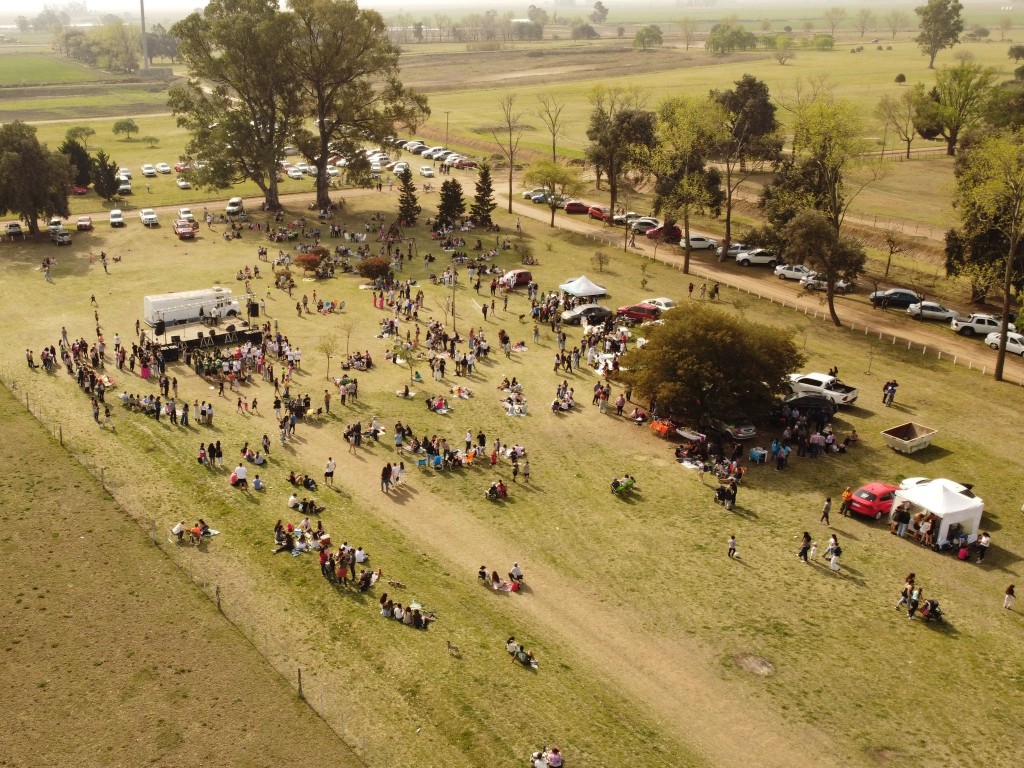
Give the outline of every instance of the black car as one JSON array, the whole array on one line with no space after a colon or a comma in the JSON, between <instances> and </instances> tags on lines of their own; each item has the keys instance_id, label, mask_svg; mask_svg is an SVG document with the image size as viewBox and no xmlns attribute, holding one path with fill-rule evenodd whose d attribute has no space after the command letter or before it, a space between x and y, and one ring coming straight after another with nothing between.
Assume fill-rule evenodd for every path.
<instances>
[{"instance_id":1,"label":"black car","mask_svg":"<svg viewBox=\"0 0 1024 768\"><path fill-rule=\"evenodd\" d=\"M822 416L829 418L837 412L839 406L831 399L822 395L811 393L791 393L775 403L770 413L770 420L774 423L781 423L783 410L787 406L791 409L797 408L801 415L805 415L812 419L817 416Z\"/></svg>"},{"instance_id":2,"label":"black car","mask_svg":"<svg viewBox=\"0 0 1024 768\"><path fill-rule=\"evenodd\" d=\"M920 303L923 298L916 293L906 289L893 288L883 291L877 291L870 293L869 298L873 305L884 308L901 308L905 309L914 304Z\"/></svg>"},{"instance_id":3,"label":"black car","mask_svg":"<svg viewBox=\"0 0 1024 768\"><path fill-rule=\"evenodd\" d=\"M579 324L594 325L603 323L613 316L613 312L606 307L595 305L585 305L571 310L567 310L561 314L562 321L568 324Z\"/></svg>"}]
</instances>

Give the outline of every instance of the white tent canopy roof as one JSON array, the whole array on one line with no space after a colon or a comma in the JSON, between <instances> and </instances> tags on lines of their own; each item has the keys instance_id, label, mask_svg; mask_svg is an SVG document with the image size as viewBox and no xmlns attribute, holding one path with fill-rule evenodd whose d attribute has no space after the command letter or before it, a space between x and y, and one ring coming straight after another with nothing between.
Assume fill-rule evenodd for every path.
<instances>
[{"instance_id":1,"label":"white tent canopy roof","mask_svg":"<svg viewBox=\"0 0 1024 768\"><path fill-rule=\"evenodd\" d=\"M894 509L901 501L906 501L931 513L940 518L940 525L935 537L936 543L942 543L947 540L949 528L957 523L961 523L970 541L976 540L984 507L983 500L975 496L961 484L944 478L940 478L906 489L897 490L895 494Z\"/></svg>"},{"instance_id":2,"label":"white tent canopy roof","mask_svg":"<svg viewBox=\"0 0 1024 768\"><path fill-rule=\"evenodd\" d=\"M576 278L573 278L559 286L562 291L576 297L592 297L603 296L607 294L606 289L590 280L589 278L584 275Z\"/></svg>"}]
</instances>

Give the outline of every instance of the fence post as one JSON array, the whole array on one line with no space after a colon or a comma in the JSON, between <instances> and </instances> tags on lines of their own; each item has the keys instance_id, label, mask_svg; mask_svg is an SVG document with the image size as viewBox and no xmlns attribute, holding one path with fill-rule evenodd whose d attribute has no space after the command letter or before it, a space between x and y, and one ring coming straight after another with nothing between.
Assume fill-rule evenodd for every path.
<instances>
[{"instance_id":1,"label":"fence post","mask_svg":"<svg viewBox=\"0 0 1024 768\"><path fill-rule=\"evenodd\" d=\"M218 610L220 611L222 610L221 605L221 600L220 587L218 583L215 587L215 597Z\"/></svg>"},{"instance_id":2,"label":"fence post","mask_svg":"<svg viewBox=\"0 0 1024 768\"><path fill-rule=\"evenodd\" d=\"M300 699L304 699L303 689L302 684L302 672L300 667L297 671L298 675L298 695Z\"/></svg>"},{"instance_id":3,"label":"fence post","mask_svg":"<svg viewBox=\"0 0 1024 768\"><path fill-rule=\"evenodd\" d=\"M62 448L64 444L63 441L62 426L60 425L58 426L59 436L59 441Z\"/></svg>"}]
</instances>

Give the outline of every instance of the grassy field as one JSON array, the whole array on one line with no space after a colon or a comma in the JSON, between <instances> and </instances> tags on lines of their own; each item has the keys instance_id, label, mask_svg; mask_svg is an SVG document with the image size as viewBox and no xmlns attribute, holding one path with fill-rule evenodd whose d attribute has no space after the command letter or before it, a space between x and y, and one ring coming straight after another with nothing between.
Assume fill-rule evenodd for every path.
<instances>
[{"instance_id":1,"label":"grassy field","mask_svg":"<svg viewBox=\"0 0 1024 768\"><path fill-rule=\"evenodd\" d=\"M265 494L241 494L193 459L200 440L221 439L230 468L241 444L275 432L269 417L235 415L232 401L221 401L216 427L180 429L115 410L116 434L96 428L70 378L27 371L16 350L56 342L60 326L91 338L94 294L104 331L129 337L144 294L167 290L170 268L176 289L226 283L242 264L255 262L255 237L225 245L213 232L188 245L175 241L167 226L147 232L133 221L125 231L100 230L61 251L52 287L34 267L55 249L42 245L0 245L0 331L17 340L1 363L90 461L103 464L116 497L133 515L164 530L185 510L223 531L196 569L196 578L218 585L251 638L272 638L283 668L301 664L329 722L390 747L371 764L414 765L428 752L438 764L518 765L540 743L558 743L574 765L800 765L810 753L823 765L947 766L982 759L994 766L1012 765L1024 666L1008 649L1019 645L1020 615L1000 609L1002 589L1018 577L1023 529L1016 488L1005 480L1021 470L1015 428L1024 392L956 368L726 292L723 310L793 329L816 371L835 364L864 394L858 407L838 414L840 435L856 426L864 442L844 459L800 460L786 474L752 466L732 515L711 503L711 488L672 461L670 444L589 404L591 373L554 374L550 331L533 345L521 295L483 322L478 295L464 286L455 292L459 327L504 328L529 351L488 362L469 380L449 379L442 386L470 385L477 393L444 418L393 396L409 374L382 361L388 342L375 338L381 314L351 276L298 288L347 301L343 316L295 316L294 300L274 290L267 302L271 318L306 352L296 388L317 398L326 384L326 365L312 351L319 336L351 334L351 349L369 349L381 365L359 377L361 397L317 426L300 425L297 440L272 449ZM816 520L824 496L865 481L925 474L975 483L996 545L983 568L935 555L893 537L879 524L839 518L834 525L846 552L841 574L797 562L795 537L806 528L822 545L828 533ZM284 513L288 470L318 474L328 454L339 460L339 489L320 491L327 530L372 552L371 563L408 587L390 591L438 610L439 623L421 635L376 618L380 584L369 598L327 586L311 559L270 555L269 530ZM425 473L410 465L406 489L386 498L375 481L383 462L396 459L388 439L350 455L339 435L346 423L375 415L389 428L397 420L460 445L466 429L528 446L533 470L531 486L513 485L510 502L496 507L481 498L492 472ZM594 246L523 221L542 264L534 272L543 290L582 270L609 287L611 306L657 294L683 298L684 276L662 265L650 266L651 288L641 292L639 260L618 254L600 276L586 267ZM891 609L906 572L914 570L946 610L950 623L939 628L908 621ZM882 448L877 432L907 417L941 429L933 450L905 458ZM529 592L497 596L474 583L479 564L503 571L514 559L524 564ZM522 420L502 415L493 386L502 375L519 376L534 412ZM501 645L510 633L524 640L542 661L537 673L510 666ZM582 406L577 413L555 416L543 407L561 378L568 378ZM397 195L352 197L341 221L357 227L383 198L390 219ZM208 384L179 365L170 367L186 400L216 398ZM609 498L606 482L623 471L637 475L643 492L631 500ZM426 283L421 261L404 276L419 279L435 318L447 293ZM902 383L896 409L878 408L879 383L892 375ZM124 257L107 275L85 255L100 248ZM775 674L755 677L742 666L750 655L770 661ZM152 391L136 376L117 374L117 390ZM268 414L272 390L261 383L247 390ZM729 533L738 537L742 561L724 557ZM907 739L907 720L896 711L928 724ZM413 228L421 254L432 250L422 227ZM448 639L461 647L461 659L447 653ZM426 382L419 395L443 389Z\"/></svg>"},{"instance_id":2,"label":"grassy field","mask_svg":"<svg viewBox=\"0 0 1024 768\"><path fill-rule=\"evenodd\" d=\"M5 86L90 82L101 79L106 76L99 70L87 67L71 60L56 58L50 55L40 54L10 54L0 56L0 87Z\"/></svg>"},{"instance_id":3,"label":"grassy field","mask_svg":"<svg viewBox=\"0 0 1024 768\"><path fill-rule=\"evenodd\" d=\"M295 749L279 734L300 732L345 766L360 764L350 750L303 704L250 643L117 506L95 478L74 461L7 390L0 387L0 415L8 437L0 445L0 456L7 467L34 467L33 472L7 471L0 480L0 516L5 530L0 545L0 615L5 627L2 651L5 667L17 671L7 683L6 702L14 716L0 735L3 766L64 765L227 765L231 766L300 765ZM61 738L54 738L53 724L60 722ZM45 510L45 520L31 513L27 509Z\"/></svg>"}]
</instances>

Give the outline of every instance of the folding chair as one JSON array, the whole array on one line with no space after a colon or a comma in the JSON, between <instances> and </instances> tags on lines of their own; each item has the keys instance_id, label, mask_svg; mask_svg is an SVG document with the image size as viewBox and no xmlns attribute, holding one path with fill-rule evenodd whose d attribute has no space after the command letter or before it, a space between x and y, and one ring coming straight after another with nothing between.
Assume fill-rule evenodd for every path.
<instances>
[{"instance_id":1,"label":"folding chair","mask_svg":"<svg viewBox=\"0 0 1024 768\"><path fill-rule=\"evenodd\" d=\"M427 469L428 465L428 459L425 455L424 457L417 459L417 466L421 469Z\"/></svg>"},{"instance_id":2,"label":"folding chair","mask_svg":"<svg viewBox=\"0 0 1024 768\"><path fill-rule=\"evenodd\" d=\"M443 468L443 457L439 454L434 456L433 461L433 466L435 470L439 470Z\"/></svg>"}]
</instances>

